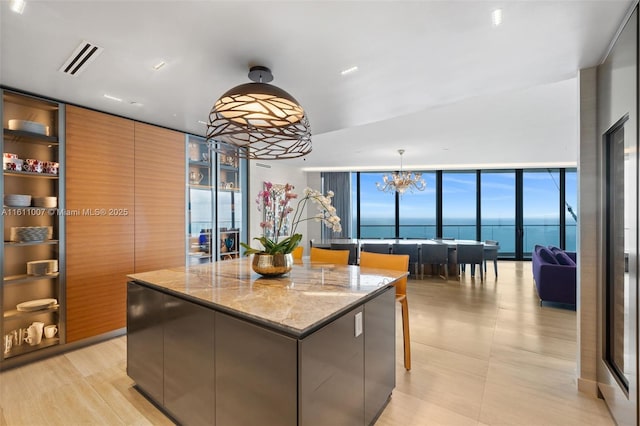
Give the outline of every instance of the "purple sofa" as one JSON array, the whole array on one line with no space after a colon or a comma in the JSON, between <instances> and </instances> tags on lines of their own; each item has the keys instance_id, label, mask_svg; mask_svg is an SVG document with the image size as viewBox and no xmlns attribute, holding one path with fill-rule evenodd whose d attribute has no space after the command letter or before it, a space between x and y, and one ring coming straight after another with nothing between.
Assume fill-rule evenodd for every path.
<instances>
[{"instance_id":1,"label":"purple sofa","mask_svg":"<svg viewBox=\"0 0 640 426\"><path fill-rule=\"evenodd\" d=\"M535 245L532 255L532 266L533 274L538 294L541 301L554 302L558 303L576 305L576 253L562 250L555 247L548 247Z\"/></svg>"}]
</instances>

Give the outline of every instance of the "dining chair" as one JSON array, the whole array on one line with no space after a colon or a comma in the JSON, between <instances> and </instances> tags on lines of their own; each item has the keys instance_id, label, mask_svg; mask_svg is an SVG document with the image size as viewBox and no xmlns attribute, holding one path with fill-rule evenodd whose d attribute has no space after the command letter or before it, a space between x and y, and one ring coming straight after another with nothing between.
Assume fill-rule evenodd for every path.
<instances>
[{"instance_id":1,"label":"dining chair","mask_svg":"<svg viewBox=\"0 0 640 426\"><path fill-rule=\"evenodd\" d=\"M294 261L301 261L303 256L304 251L304 247L302 246L297 246L292 252L292 254Z\"/></svg>"},{"instance_id":2,"label":"dining chair","mask_svg":"<svg viewBox=\"0 0 640 426\"><path fill-rule=\"evenodd\" d=\"M399 271L408 271L410 255L386 254L366 252L360 253L360 268L366 268L387 269ZM403 339L404 359L404 367L408 372L411 368L411 355L410 344L409 319L407 293L407 278L405 275L394 283L396 300L401 304L402 316Z\"/></svg>"},{"instance_id":3,"label":"dining chair","mask_svg":"<svg viewBox=\"0 0 640 426\"><path fill-rule=\"evenodd\" d=\"M364 251L374 253L389 254L391 251L391 245L388 243L365 243L361 245L361 252Z\"/></svg>"},{"instance_id":4,"label":"dining chair","mask_svg":"<svg viewBox=\"0 0 640 426\"><path fill-rule=\"evenodd\" d=\"M483 269L484 249L483 244L480 243L476 244L458 244L456 247L456 252L457 264L462 271L462 265L471 264L471 275L475 277L475 265L479 266L481 281L484 279Z\"/></svg>"},{"instance_id":5,"label":"dining chair","mask_svg":"<svg viewBox=\"0 0 640 426\"><path fill-rule=\"evenodd\" d=\"M358 243L330 243L331 250L349 250L349 255L348 264L353 265L358 265Z\"/></svg>"},{"instance_id":6,"label":"dining chair","mask_svg":"<svg viewBox=\"0 0 640 426\"><path fill-rule=\"evenodd\" d=\"M313 263L329 263L343 265L347 265L349 260L349 256L350 254L348 250L342 250L322 249L315 247L311 247L310 252L310 261Z\"/></svg>"},{"instance_id":7,"label":"dining chair","mask_svg":"<svg viewBox=\"0 0 640 426\"><path fill-rule=\"evenodd\" d=\"M419 275L422 280L424 277L424 270L421 265L420 257L419 244L415 243L408 243L404 244L400 243L394 243L392 247L392 254L404 254L409 255L409 264L414 266L414 275L417 279Z\"/></svg>"},{"instance_id":8,"label":"dining chair","mask_svg":"<svg viewBox=\"0 0 640 426\"><path fill-rule=\"evenodd\" d=\"M439 268L441 265L444 269L444 276L445 280L448 280L448 271L449 267L448 263L449 255L449 245L440 243L433 244L421 244L422 260L422 265L431 265L431 271L436 264Z\"/></svg>"},{"instance_id":9,"label":"dining chair","mask_svg":"<svg viewBox=\"0 0 640 426\"><path fill-rule=\"evenodd\" d=\"M484 247L484 272L486 276L487 270L487 260L492 260L494 265L494 269L495 277L499 276L498 275L497 266L497 262L499 246L499 242L494 240L486 240Z\"/></svg>"}]
</instances>

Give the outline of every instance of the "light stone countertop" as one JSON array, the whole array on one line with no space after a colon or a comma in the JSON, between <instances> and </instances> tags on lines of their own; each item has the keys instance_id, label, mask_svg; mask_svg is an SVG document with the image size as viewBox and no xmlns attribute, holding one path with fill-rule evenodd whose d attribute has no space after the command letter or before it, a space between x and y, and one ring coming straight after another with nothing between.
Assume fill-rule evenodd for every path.
<instances>
[{"instance_id":1,"label":"light stone countertop","mask_svg":"<svg viewBox=\"0 0 640 426\"><path fill-rule=\"evenodd\" d=\"M251 269L251 257L127 275L130 279L162 290L166 292L275 329L298 338L304 336L333 319L338 314L346 311L387 288L396 280L408 274L404 272L359 267L317 263L311 263L305 259L303 263L295 263L290 274L277 278L263 278Z\"/></svg>"}]
</instances>

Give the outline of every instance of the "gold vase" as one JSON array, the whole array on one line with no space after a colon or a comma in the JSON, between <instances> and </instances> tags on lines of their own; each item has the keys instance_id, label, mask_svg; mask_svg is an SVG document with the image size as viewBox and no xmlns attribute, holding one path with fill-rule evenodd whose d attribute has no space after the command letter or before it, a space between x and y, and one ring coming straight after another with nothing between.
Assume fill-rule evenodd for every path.
<instances>
[{"instance_id":1,"label":"gold vase","mask_svg":"<svg viewBox=\"0 0 640 426\"><path fill-rule=\"evenodd\" d=\"M293 263L293 257L291 253L283 254L275 254L275 255L260 253L256 253L253 258L252 265L252 269L259 274L266 277L277 277L286 274L292 269Z\"/></svg>"}]
</instances>

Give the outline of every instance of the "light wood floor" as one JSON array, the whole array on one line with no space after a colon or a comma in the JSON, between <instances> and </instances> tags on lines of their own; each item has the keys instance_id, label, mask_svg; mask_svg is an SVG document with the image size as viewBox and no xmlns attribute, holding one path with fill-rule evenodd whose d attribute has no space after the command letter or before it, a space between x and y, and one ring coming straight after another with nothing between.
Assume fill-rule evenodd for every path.
<instances>
[{"instance_id":1,"label":"light wood floor","mask_svg":"<svg viewBox=\"0 0 640 426\"><path fill-rule=\"evenodd\" d=\"M376 425L614 425L603 402L576 392L576 315L574 311L539 306L531 275L530 262L500 262L498 281L490 270L488 279L483 283L466 275L459 281L436 278L408 281L413 363L411 373L402 368L402 349L399 310L397 341L397 384L390 402ZM88 424L111 425L158 425L171 424L162 414L132 388L132 382L126 375L126 337L115 339L5 372L0 374L0 425L65 425Z\"/></svg>"}]
</instances>

